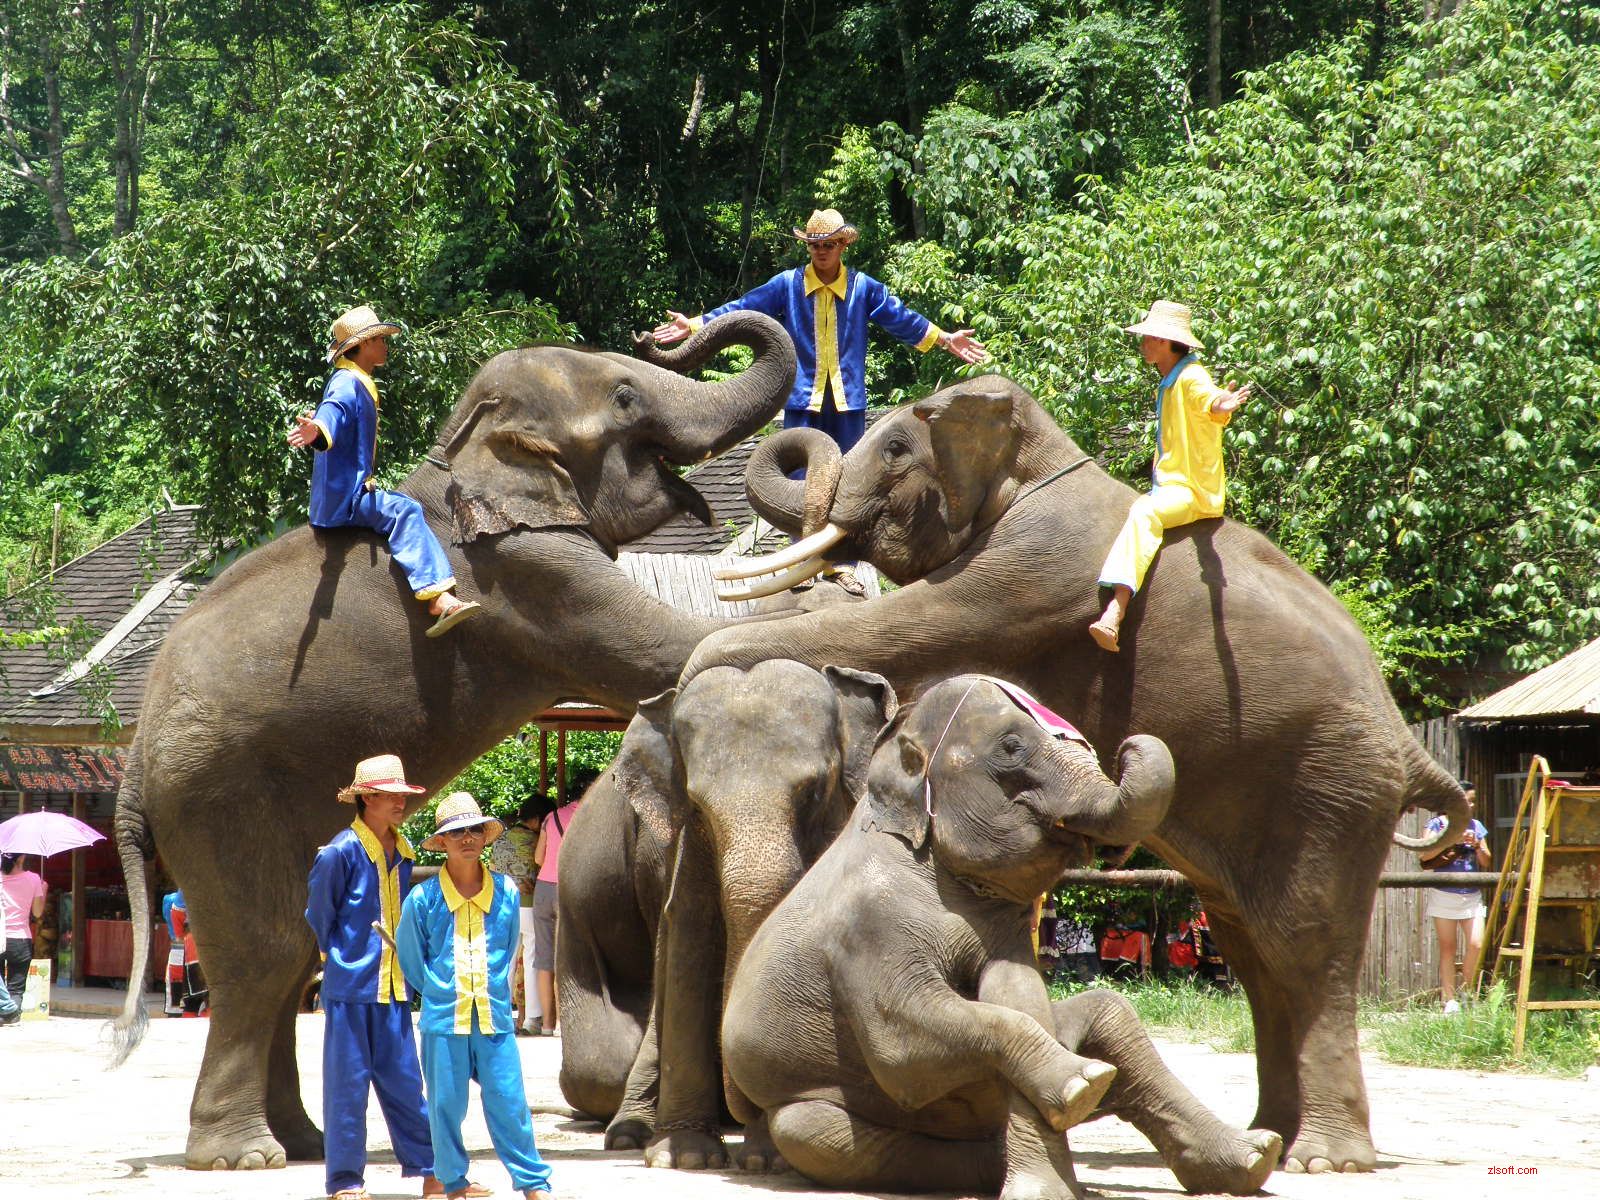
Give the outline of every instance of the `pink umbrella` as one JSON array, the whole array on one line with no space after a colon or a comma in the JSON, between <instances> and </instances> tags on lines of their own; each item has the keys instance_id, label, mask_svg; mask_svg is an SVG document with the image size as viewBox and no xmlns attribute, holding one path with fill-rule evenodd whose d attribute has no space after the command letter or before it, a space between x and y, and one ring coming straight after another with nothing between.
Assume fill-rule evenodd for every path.
<instances>
[{"instance_id":1,"label":"pink umbrella","mask_svg":"<svg viewBox=\"0 0 1600 1200\"><path fill-rule=\"evenodd\" d=\"M20 814L0 823L0 853L48 856L89 845L105 837L86 823L65 814L46 811L35 811Z\"/></svg>"}]
</instances>

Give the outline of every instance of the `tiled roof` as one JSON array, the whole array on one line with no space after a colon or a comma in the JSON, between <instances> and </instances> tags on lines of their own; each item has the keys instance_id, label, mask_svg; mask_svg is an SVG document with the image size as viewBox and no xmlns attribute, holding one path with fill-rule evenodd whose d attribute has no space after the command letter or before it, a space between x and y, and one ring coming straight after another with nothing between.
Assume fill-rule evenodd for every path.
<instances>
[{"instance_id":1,"label":"tiled roof","mask_svg":"<svg viewBox=\"0 0 1600 1200\"><path fill-rule=\"evenodd\" d=\"M1469 721L1511 721L1562 716L1591 716L1600 712L1600 640L1596 640L1460 712L1457 719Z\"/></svg>"},{"instance_id":2,"label":"tiled roof","mask_svg":"<svg viewBox=\"0 0 1600 1200\"><path fill-rule=\"evenodd\" d=\"M9 629L33 629L41 623L67 625L81 617L92 640L64 652L60 644L0 650L0 725L78 726L98 723L100 717L81 688L72 684L51 688L75 660L127 618L131 624L106 651L101 664L112 673L108 698L125 724L135 720L150 664L168 629L198 593L201 583L180 576L200 554L199 507L185 506L157 513L58 569L49 579L37 582L0 602L0 624ZM146 599L159 601L135 619L131 614ZM35 608L51 597L42 623Z\"/></svg>"}]
</instances>

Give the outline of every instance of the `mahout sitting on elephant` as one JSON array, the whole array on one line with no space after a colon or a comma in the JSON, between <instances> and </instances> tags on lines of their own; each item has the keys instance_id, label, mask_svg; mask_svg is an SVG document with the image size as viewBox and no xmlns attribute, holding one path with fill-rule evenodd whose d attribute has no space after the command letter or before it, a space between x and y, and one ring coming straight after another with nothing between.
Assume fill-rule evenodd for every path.
<instances>
[{"instance_id":1,"label":"mahout sitting on elephant","mask_svg":"<svg viewBox=\"0 0 1600 1200\"><path fill-rule=\"evenodd\" d=\"M212 992L213 1014L190 1115L187 1163L201 1169L272 1166L321 1156L322 1138L302 1106L295 1056L295 1017L303 984L315 964L315 945L303 917L310 860L341 826L332 798L354 758L399 753L415 780L432 791L552 702L578 696L625 710L672 685L693 646L723 622L684 615L641 591L614 563L616 548L683 510L710 520L705 500L671 470L725 450L772 419L792 386L795 358L786 334L763 316L742 313L719 321L657 365L617 354L554 344L506 351L484 364L441 429L433 449L399 489L421 502L430 528L446 544L459 595L483 605L483 614L445 639L426 639L429 617L406 597L405 581L381 539L366 531L297 529L242 557L205 590L170 631L153 665L116 812L116 838L134 907L134 963L146 961L149 937L144 861L157 851L186 894ZM708 385L677 375L732 343L755 349L753 365L729 380ZM145 1025L140 989L132 985L117 1031L121 1056L137 1043Z\"/></svg>"},{"instance_id":2,"label":"mahout sitting on elephant","mask_svg":"<svg viewBox=\"0 0 1600 1200\"><path fill-rule=\"evenodd\" d=\"M1123 626L1120 655L1101 653L1085 631L1098 614L1096 573L1133 500L1133 491L1101 471L1024 389L998 375L954 384L879 421L841 463L833 444L804 430L784 431L759 446L746 475L752 503L775 526L814 537L755 566L782 570L777 587L822 568L823 557L869 560L900 588L861 604L797 616L762 630L720 630L697 648L685 672L783 657L811 664L842 663L884 675L903 698L956 671L986 671L1017 681L1105 747L1138 730L1164 738L1178 761L1178 786L1170 813L1145 842L1195 882L1223 952L1249 995L1255 1025L1260 1096L1254 1124L1285 1136L1288 1170L1371 1169L1375 1161L1355 1032L1357 977L1379 873L1401 812L1418 806L1449 814L1441 845L1457 838L1467 818L1462 792L1408 732L1361 631L1335 596L1257 532L1229 520L1207 519L1170 532ZM831 505L820 506L788 472L801 468L837 481Z\"/></svg>"},{"instance_id":3,"label":"mahout sitting on elephant","mask_svg":"<svg viewBox=\"0 0 1600 1200\"><path fill-rule=\"evenodd\" d=\"M818 1183L856 1189L1000 1194L1010 1198L1081 1197L1062 1130L1097 1113L1121 1115L1147 1134L1187 1189L1247 1193L1257 1189L1276 1164L1282 1140L1269 1130L1236 1130L1209 1113L1164 1066L1125 999L1095 990L1052 1004L1033 961L1028 925L1031 902L1071 866L1088 862L1095 842L1134 842L1162 819L1173 792L1173 759L1159 739L1135 735L1119 747L1120 785L1106 781L1089 746L1056 734L1053 714L1034 717L1009 687L983 676L962 676L935 685L889 723L872 756L866 791L843 832L756 932L734 974L721 1030L726 1067L740 1093L764 1112L771 1141L787 1163Z\"/></svg>"}]
</instances>

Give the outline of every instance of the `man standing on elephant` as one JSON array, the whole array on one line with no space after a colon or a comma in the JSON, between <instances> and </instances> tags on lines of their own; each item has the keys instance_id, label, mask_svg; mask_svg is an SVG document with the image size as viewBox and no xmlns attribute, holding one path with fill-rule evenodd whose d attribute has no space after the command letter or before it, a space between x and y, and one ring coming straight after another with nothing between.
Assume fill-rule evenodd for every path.
<instances>
[{"instance_id":1,"label":"man standing on elephant","mask_svg":"<svg viewBox=\"0 0 1600 1200\"><path fill-rule=\"evenodd\" d=\"M1141 357L1161 374L1157 390L1157 453L1152 473L1153 491L1136 500L1100 571L1099 584L1113 589L1112 599L1088 632L1104 651L1119 651L1120 626L1133 594L1138 591L1161 545L1165 530L1224 513L1225 477L1222 455L1222 429L1250 395L1251 385L1218 387L1194 355L1202 346L1192 332L1188 306L1156 300L1143 321L1124 330L1141 337Z\"/></svg>"},{"instance_id":2,"label":"man standing on elephant","mask_svg":"<svg viewBox=\"0 0 1600 1200\"><path fill-rule=\"evenodd\" d=\"M388 339L400 332L400 325L380 320L371 308L363 305L346 312L332 324L327 359L335 368L317 410L298 415L286 441L293 447L318 450L313 467L310 523L316 528L363 527L384 535L414 594L437 619L426 633L435 638L481 610L478 604L454 596L455 583L446 554L428 526L419 502L406 494L378 489L373 484L379 407L378 390L371 373L388 361Z\"/></svg>"},{"instance_id":3,"label":"man standing on elephant","mask_svg":"<svg viewBox=\"0 0 1600 1200\"><path fill-rule=\"evenodd\" d=\"M419 1062L412 1034L410 997L390 935L398 927L402 901L409 886L414 852L398 829L408 798L426 790L408 783L398 756L382 755L358 762L353 782L337 794L340 802L356 804L356 820L319 851L311 869L306 915L324 958L322 998L324 1012L323 1101L327 1193L336 1200L369 1200L364 1186L368 1089L375 1086L403 1177L423 1176L423 1196L443 1194L433 1175L433 1152Z\"/></svg>"},{"instance_id":4,"label":"man standing on elephant","mask_svg":"<svg viewBox=\"0 0 1600 1200\"><path fill-rule=\"evenodd\" d=\"M791 233L808 248L810 264L784 271L742 296L698 318L668 310L668 320L651 331L660 345L679 341L723 314L739 310L756 310L780 321L794 342L798 360L796 380L786 404L784 427L807 426L822 429L847 453L864 434L867 403L865 381L868 323L875 323L901 341L925 353L937 345L968 365L985 361L987 352L969 328L947 333L904 304L877 279L843 267L843 252L860 234L836 209L814 210L804 229L795 226ZM837 582L852 595L864 595L863 587L846 564L834 572Z\"/></svg>"}]
</instances>

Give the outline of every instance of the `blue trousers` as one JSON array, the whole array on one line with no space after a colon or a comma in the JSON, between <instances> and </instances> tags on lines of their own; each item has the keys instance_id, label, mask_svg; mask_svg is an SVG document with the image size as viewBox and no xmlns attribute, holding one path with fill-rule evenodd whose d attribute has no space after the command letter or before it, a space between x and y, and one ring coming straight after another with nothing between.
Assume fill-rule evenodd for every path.
<instances>
[{"instance_id":1,"label":"blue trousers","mask_svg":"<svg viewBox=\"0 0 1600 1200\"><path fill-rule=\"evenodd\" d=\"M353 506L350 524L378 532L386 538L393 558L402 568L417 600L429 600L456 586L447 556L426 522L422 507L417 500L402 493L379 490L361 492Z\"/></svg>"},{"instance_id":2,"label":"blue trousers","mask_svg":"<svg viewBox=\"0 0 1600 1200\"><path fill-rule=\"evenodd\" d=\"M448 1193L467 1187L469 1159L460 1133L468 1102L468 1080L477 1079L488 1133L498 1156L507 1169L516 1191L549 1190L551 1171L536 1147L523 1081L521 1060L513 1033L487 1034L475 1031L470 1034L422 1033L422 1063L430 1100L429 1119L432 1132L435 1173Z\"/></svg>"},{"instance_id":3,"label":"blue trousers","mask_svg":"<svg viewBox=\"0 0 1600 1200\"><path fill-rule=\"evenodd\" d=\"M323 1001L326 1021L323 1063L323 1110L327 1194L363 1186L366 1161L368 1089L374 1086L403 1176L410 1177L433 1174L434 1158L409 1006L397 1003Z\"/></svg>"},{"instance_id":4,"label":"blue trousers","mask_svg":"<svg viewBox=\"0 0 1600 1200\"><path fill-rule=\"evenodd\" d=\"M826 389L821 410L815 413L807 409L786 409L784 413L784 428L807 427L817 428L828 434L839 446L841 452L847 454L863 437L866 425L866 410L842 411L836 410L831 386Z\"/></svg>"}]
</instances>

